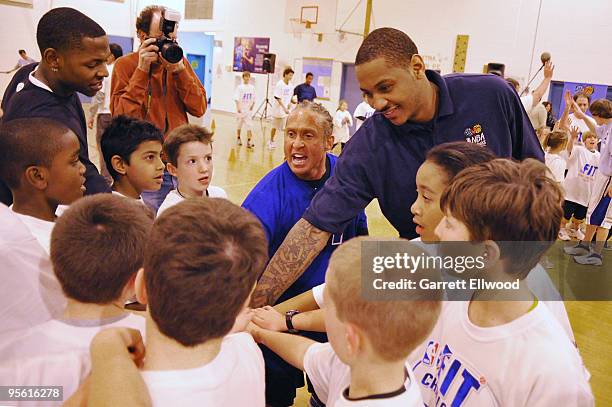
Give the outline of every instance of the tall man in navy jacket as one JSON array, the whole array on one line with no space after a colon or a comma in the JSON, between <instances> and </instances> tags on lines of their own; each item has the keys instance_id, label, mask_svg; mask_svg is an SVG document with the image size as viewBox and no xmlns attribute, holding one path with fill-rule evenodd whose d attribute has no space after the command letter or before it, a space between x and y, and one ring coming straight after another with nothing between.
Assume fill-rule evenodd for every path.
<instances>
[{"instance_id":1,"label":"tall man in navy jacket","mask_svg":"<svg viewBox=\"0 0 612 407\"><path fill-rule=\"evenodd\" d=\"M60 122L72 130L78 136L80 147L79 159L86 166L86 194L110 192L110 187L105 179L89 159L88 150L86 120L77 92L93 97L101 89L103 80L108 74L106 67L106 59L110 54L109 43L105 31L94 21L82 13L72 8L62 7L49 10L39 21L37 29L37 42L42 56L40 64L31 64L23 67L17 72L8 86L2 101L4 112L3 121L32 117L44 117ZM12 196L2 181L0 181L0 201L8 204L12 203Z\"/></svg>"},{"instance_id":2,"label":"tall man in navy jacket","mask_svg":"<svg viewBox=\"0 0 612 407\"><path fill-rule=\"evenodd\" d=\"M404 238L416 238L415 226L410 215L410 207L416 198L416 173L430 147L446 142L463 140L485 145L499 156L520 159L531 157L543 160L543 152L518 95L504 80L494 75L470 74L453 74L442 77L434 71L426 70L424 62L412 40L404 32L391 28L379 28L368 35L360 47L355 60L357 78L370 103L377 111L354 135L339 158L334 174L317 194L300 220L296 223L269 263L253 295L253 305L274 304L276 300L296 278L300 276L327 243L330 235L337 233L376 197L384 215Z\"/></svg>"}]
</instances>

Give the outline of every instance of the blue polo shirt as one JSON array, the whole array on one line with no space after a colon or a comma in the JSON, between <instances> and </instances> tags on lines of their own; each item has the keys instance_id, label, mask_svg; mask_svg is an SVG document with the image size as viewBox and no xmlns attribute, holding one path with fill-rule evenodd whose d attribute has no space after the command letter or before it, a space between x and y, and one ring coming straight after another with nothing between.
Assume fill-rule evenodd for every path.
<instances>
[{"instance_id":1,"label":"blue polo shirt","mask_svg":"<svg viewBox=\"0 0 612 407\"><path fill-rule=\"evenodd\" d=\"M329 179L318 181L305 181L298 178L291 170L286 161L266 175L253 189L242 204L244 208L255 214L262 224L268 241L269 253L270 258L274 255L290 230L301 217L315 195ZM358 235L367 235L367 220L363 208L355 212L354 216L346 222L345 227L337 233L331 236L326 246L306 270L287 290L277 301L277 304L302 293L324 282L326 270L332 253L339 244ZM331 154L327 154L329 168L328 176L333 176L335 168L337 157Z\"/></svg>"},{"instance_id":2,"label":"blue polo shirt","mask_svg":"<svg viewBox=\"0 0 612 407\"><path fill-rule=\"evenodd\" d=\"M342 230L349 221L375 198L379 201L382 212L402 237L410 239L417 236L410 209L417 196L415 179L418 168L424 162L427 151L435 145L462 140L488 146L498 157L511 157L519 160L530 157L543 161L544 155L533 128L516 92L502 78L488 74L453 74L442 77L432 70L425 72L429 80L439 88L438 98L439 102L437 115L428 123L408 122L399 126L394 125L381 114L376 113L364 123L347 144L337 163L335 173L315 197L302 217L319 229L332 233Z\"/></svg>"},{"instance_id":3,"label":"blue polo shirt","mask_svg":"<svg viewBox=\"0 0 612 407\"><path fill-rule=\"evenodd\" d=\"M298 99L298 104L304 100L313 101L317 97L316 90L313 86L304 83L299 85L294 88L294 95L296 95Z\"/></svg>"}]
</instances>

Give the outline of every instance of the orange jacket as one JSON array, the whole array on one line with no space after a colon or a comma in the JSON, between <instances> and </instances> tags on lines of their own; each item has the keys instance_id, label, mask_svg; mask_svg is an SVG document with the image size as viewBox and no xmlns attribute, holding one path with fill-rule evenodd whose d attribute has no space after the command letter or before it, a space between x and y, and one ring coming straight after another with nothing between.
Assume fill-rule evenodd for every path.
<instances>
[{"instance_id":1,"label":"orange jacket","mask_svg":"<svg viewBox=\"0 0 612 407\"><path fill-rule=\"evenodd\" d=\"M207 107L205 90L186 58L183 58L185 69L177 73L169 73L161 66L156 66L153 70L149 86L149 74L137 68L138 64L138 53L132 53L118 59L114 65L111 82L111 112L114 117L122 114L132 117L149 121L166 134L173 129L188 122L187 113L200 118L204 113ZM164 95L163 79L166 75L166 91Z\"/></svg>"}]
</instances>

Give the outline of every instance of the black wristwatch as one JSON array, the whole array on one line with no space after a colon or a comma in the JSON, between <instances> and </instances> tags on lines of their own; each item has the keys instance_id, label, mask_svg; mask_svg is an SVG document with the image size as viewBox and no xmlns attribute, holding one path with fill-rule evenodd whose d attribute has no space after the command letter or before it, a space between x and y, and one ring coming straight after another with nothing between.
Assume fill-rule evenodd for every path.
<instances>
[{"instance_id":1,"label":"black wristwatch","mask_svg":"<svg viewBox=\"0 0 612 407\"><path fill-rule=\"evenodd\" d=\"M285 313L285 315L287 330L290 333L295 334L299 333L299 330L295 329L293 325L292 320L293 316L294 316L300 313L300 311L298 310L290 310Z\"/></svg>"}]
</instances>

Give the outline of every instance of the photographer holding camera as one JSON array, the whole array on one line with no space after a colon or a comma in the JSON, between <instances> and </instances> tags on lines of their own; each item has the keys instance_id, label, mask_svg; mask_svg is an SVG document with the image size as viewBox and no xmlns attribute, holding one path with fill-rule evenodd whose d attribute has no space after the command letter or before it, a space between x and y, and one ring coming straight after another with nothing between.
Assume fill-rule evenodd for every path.
<instances>
[{"instance_id":1,"label":"photographer holding camera","mask_svg":"<svg viewBox=\"0 0 612 407\"><path fill-rule=\"evenodd\" d=\"M181 13L161 6L148 6L142 10L136 22L137 35L141 42L138 52L129 54L118 59L114 68L111 85L111 111L113 116L126 115L151 122L166 135L175 128L188 122L187 113L200 118L206 110L206 91L183 54L182 50L175 40ZM172 177L165 170L162 186L159 191L143 193L143 198L155 211L163 201L168 192L174 188Z\"/></svg>"}]
</instances>

